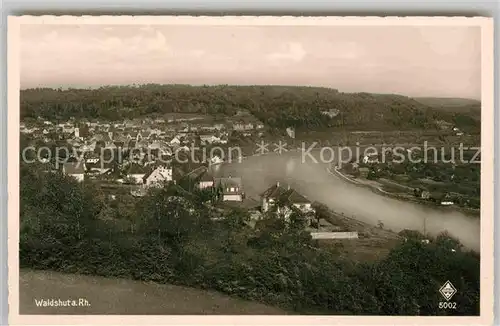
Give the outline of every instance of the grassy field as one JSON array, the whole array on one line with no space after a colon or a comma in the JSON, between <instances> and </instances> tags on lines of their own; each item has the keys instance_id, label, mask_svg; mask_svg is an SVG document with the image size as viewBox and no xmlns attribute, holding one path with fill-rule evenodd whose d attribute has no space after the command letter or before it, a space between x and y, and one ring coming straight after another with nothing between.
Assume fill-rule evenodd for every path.
<instances>
[{"instance_id":1,"label":"grassy field","mask_svg":"<svg viewBox=\"0 0 500 326\"><path fill-rule=\"evenodd\" d=\"M148 283L130 280L71 274L65 274L56 272L21 269L20 274L19 292L20 296L19 314L26 314L149 314L163 315L172 314L199 314L203 315L214 314L257 314L272 315L287 314L280 309L257 303L234 298L215 292L165 284ZM88 301L89 306L63 307L37 307L35 299L75 300L84 299Z\"/></svg>"}]
</instances>

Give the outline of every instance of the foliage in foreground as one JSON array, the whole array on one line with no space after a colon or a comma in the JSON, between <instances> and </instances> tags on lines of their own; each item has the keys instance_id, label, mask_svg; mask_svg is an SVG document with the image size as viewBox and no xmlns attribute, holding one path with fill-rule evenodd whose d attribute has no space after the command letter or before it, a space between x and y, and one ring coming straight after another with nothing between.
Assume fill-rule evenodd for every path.
<instances>
[{"instance_id":1,"label":"foliage in foreground","mask_svg":"<svg viewBox=\"0 0 500 326\"><path fill-rule=\"evenodd\" d=\"M58 174L39 174L29 168L21 167L21 214L20 267L126 278L164 283L171 283L215 290L243 298L267 303L304 313L390 315L477 315L479 311L479 257L474 253L462 251L458 243L444 235L427 244L421 242L417 235L408 236L383 260L376 263L359 264L339 259L337 253L319 249L300 227L286 227L283 221L269 218L256 225L255 229L246 227L247 212L235 210L222 221L212 221L208 210L203 205L180 196L174 188L166 188L149 194L126 212L105 204L105 196L90 184L79 184ZM457 309L452 311L438 309L438 302L443 301L437 289L449 279L459 291L452 300L457 301Z\"/></svg>"}]
</instances>

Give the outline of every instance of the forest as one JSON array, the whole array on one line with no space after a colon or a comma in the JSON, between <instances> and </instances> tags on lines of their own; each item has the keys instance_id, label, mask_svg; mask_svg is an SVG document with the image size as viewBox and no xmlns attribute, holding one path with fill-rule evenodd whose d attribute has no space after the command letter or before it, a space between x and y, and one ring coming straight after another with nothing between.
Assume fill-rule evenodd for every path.
<instances>
[{"instance_id":1,"label":"forest","mask_svg":"<svg viewBox=\"0 0 500 326\"><path fill-rule=\"evenodd\" d=\"M227 85L209 86L173 85L146 84L127 86L109 86L92 89L61 89L41 88L21 90L20 99L21 120L40 117L52 120L66 120L71 117L83 119L119 120L177 112L227 116L231 116L240 110L247 110L270 128L283 129L292 126L298 129L349 129L364 130L436 129L435 121L442 120L464 127L472 127L476 129L481 126L476 114L473 118L468 111L442 110L405 96L388 94L344 93L334 89L315 87L277 86L231 86ZM321 113L334 109L338 114L332 117ZM471 110L477 112L477 104L472 104Z\"/></svg>"},{"instance_id":2,"label":"forest","mask_svg":"<svg viewBox=\"0 0 500 326\"><path fill-rule=\"evenodd\" d=\"M304 229L300 214L293 215L289 224L270 213L253 228L247 227L248 212L237 208L225 213L224 219L216 221L197 195L172 184L149 192L146 196L134 201L119 197L111 203L102 189L91 183L80 183L59 173L41 173L35 164L22 164L20 174L20 268L27 268L176 284L219 291L230 295L281 307L293 313L310 314L400 315L479 315L480 256L463 248L459 242L443 234L428 243L421 241L422 236L416 232L406 232L399 244L383 259L373 262L356 262L342 257L333 249L321 248ZM453 310L439 309L439 302L444 300L437 291L447 279L459 290L452 300L458 303Z\"/></svg>"}]
</instances>

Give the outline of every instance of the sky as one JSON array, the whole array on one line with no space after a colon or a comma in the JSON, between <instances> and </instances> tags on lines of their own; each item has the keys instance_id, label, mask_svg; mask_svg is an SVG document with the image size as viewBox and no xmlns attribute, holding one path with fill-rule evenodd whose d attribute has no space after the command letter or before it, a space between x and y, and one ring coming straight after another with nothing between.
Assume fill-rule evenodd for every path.
<instances>
[{"instance_id":1,"label":"sky","mask_svg":"<svg viewBox=\"0 0 500 326\"><path fill-rule=\"evenodd\" d=\"M457 97L480 99L480 27L418 26L248 26L98 25L21 25L21 88L44 87L95 87L112 84L173 83L179 84L300 85L330 87L345 92L395 93L410 96Z\"/></svg>"}]
</instances>

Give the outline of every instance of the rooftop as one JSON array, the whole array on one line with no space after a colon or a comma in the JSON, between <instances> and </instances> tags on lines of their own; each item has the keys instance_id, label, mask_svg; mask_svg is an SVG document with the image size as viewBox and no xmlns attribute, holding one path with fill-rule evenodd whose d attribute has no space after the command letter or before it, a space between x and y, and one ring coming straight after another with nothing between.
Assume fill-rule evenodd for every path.
<instances>
[{"instance_id":1,"label":"rooftop","mask_svg":"<svg viewBox=\"0 0 500 326\"><path fill-rule=\"evenodd\" d=\"M281 199L289 201L291 203L299 204L303 204L312 203L308 199L299 193L295 190L290 188L286 188L282 186L278 183L276 183L261 194L260 196L268 199L272 199L276 200Z\"/></svg>"},{"instance_id":2,"label":"rooftop","mask_svg":"<svg viewBox=\"0 0 500 326\"><path fill-rule=\"evenodd\" d=\"M70 162L68 163L64 163L63 168L64 173L67 174L83 174L84 172L84 163L82 162Z\"/></svg>"}]
</instances>

